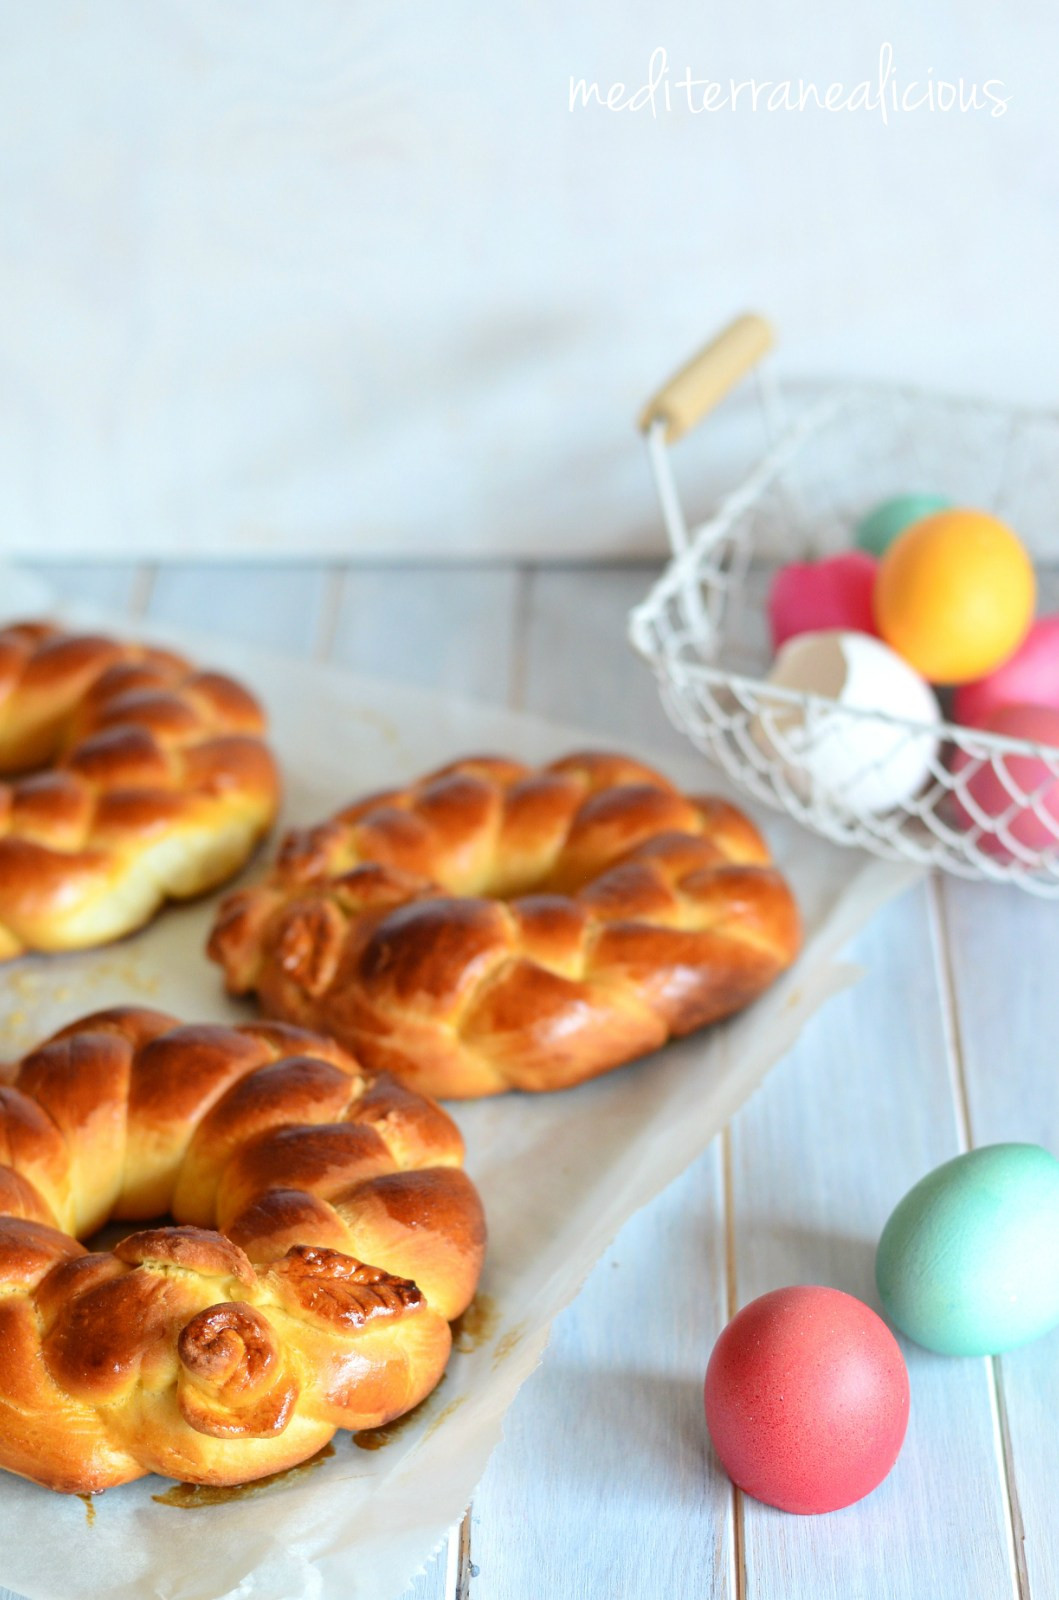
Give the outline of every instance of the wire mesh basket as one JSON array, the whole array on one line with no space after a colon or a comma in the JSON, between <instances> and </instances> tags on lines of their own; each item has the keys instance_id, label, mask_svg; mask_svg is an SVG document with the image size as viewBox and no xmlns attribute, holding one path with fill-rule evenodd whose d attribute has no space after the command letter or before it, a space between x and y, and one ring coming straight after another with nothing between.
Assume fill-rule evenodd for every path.
<instances>
[{"instance_id":1,"label":"wire mesh basket","mask_svg":"<svg viewBox=\"0 0 1059 1600\"><path fill-rule=\"evenodd\" d=\"M979 879L1013 883L1038 895L1059 896L1059 748L940 721L934 724L844 707L827 698L766 683L771 653L765 611L768 584L777 564L830 554L849 546L857 519L889 497L917 491L943 493L955 503L991 511L1016 528L1037 564L1039 596L1047 598L1046 556L1055 552L1059 506L1059 415L878 384L858 384L820 395L788 426L777 381L758 366L758 407L771 443L754 469L706 522L689 532L671 468L669 446L686 433L755 365L771 343L771 331L759 317L743 317L687 365L647 407L641 419L674 557L630 620L630 639L656 673L662 700L672 721L747 793L841 844ZM911 761L922 778L913 793L880 805L896 766ZM840 762L819 759L828 748L843 752Z\"/></svg>"}]
</instances>

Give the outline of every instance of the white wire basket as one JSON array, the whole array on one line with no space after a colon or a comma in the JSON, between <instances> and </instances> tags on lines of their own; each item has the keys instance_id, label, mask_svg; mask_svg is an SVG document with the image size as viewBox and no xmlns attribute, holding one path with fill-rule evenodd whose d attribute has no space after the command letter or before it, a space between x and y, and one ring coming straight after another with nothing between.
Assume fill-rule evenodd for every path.
<instances>
[{"instance_id":1,"label":"white wire basket","mask_svg":"<svg viewBox=\"0 0 1059 1600\"><path fill-rule=\"evenodd\" d=\"M747 793L841 844L979 879L1012 883L1041 896L1059 895L1059 749L943 722L935 726L837 706L837 702L765 683L771 653L764 606L775 565L833 553L850 546L856 521L884 499L913 492L941 492L957 503L992 511L1014 527L1037 562L1040 611L1059 534L1059 414L1019 409L893 386L860 384L820 395L787 425L783 397L767 366L757 368L758 404L770 443L759 463L707 521L689 533L667 448L693 427L758 361L771 344L771 331L761 318L744 316L684 368L646 408L641 419L673 554L666 571L630 617L630 640L655 672L670 720ZM910 748L922 759L923 783L911 797L884 810L859 803L883 765L907 756ZM820 782L819 738L852 747L869 720L882 751ZM986 767L992 767L988 810L978 803Z\"/></svg>"}]
</instances>

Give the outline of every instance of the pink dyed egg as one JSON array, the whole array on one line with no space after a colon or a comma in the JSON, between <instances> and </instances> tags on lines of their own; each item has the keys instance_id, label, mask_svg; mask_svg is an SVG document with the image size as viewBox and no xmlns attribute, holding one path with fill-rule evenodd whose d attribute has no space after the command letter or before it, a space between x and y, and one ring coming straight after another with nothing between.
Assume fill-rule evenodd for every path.
<instances>
[{"instance_id":1,"label":"pink dyed egg","mask_svg":"<svg viewBox=\"0 0 1059 1600\"><path fill-rule=\"evenodd\" d=\"M997 832L984 831L978 841L981 850L1006 860L1020 853L1010 847L1014 844L1036 854L1059 846L1059 716L1058 708L1026 704L1013 704L996 708L981 726L985 731L1056 748L1052 766L1040 756L1007 754L982 763L967 779L964 800L959 793L953 794L950 811L963 827L984 826L995 820ZM965 770L973 758L959 750L951 763L954 774Z\"/></svg>"},{"instance_id":2,"label":"pink dyed egg","mask_svg":"<svg viewBox=\"0 0 1059 1600\"><path fill-rule=\"evenodd\" d=\"M772 582L767 606L774 650L778 650L788 639L806 633L838 629L877 634L871 603L878 563L867 551L848 551L816 562L788 565L779 571Z\"/></svg>"},{"instance_id":3,"label":"pink dyed egg","mask_svg":"<svg viewBox=\"0 0 1059 1600\"><path fill-rule=\"evenodd\" d=\"M1032 626L1024 642L1006 663L984 678L962 685L956 690L953 703L954 721L967 726L983 727L992 714L1002 707L1017 704L1059 707L1059 615L1041 617Z\"/></svg>"}]
</instances>

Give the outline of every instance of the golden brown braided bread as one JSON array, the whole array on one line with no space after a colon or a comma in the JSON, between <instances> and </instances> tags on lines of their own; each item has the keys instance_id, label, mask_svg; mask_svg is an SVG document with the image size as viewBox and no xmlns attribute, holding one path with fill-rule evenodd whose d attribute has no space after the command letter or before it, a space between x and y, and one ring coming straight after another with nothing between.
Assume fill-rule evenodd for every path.
<instances>
[{"instance_id":1,"label":"golden brown braided bread","mask_svg":"<svg viewBox=\"0 0 1059 1600\"><path fill-rule=\"evenodd\" d=\"M374 1427L412 1407L437 1385L452 1342L448 1324L473 1297L485 1245L478 1194L460 1168L463 1142L443 1110L384 1075L366 1073L334 1043L276 1022L235 1027L183 1026L159 1012L128 1008L102 1012L65 1028L23 1060L0 1096L0 1466L60 1491L92 1492L154 1472L212 1485L242 1482L287 1468L319 1450L338 1428ZM181 1224L134 1233L110 1252L88 1253L73 1235L90 1235L108 1219L147 1219L169 1213Z\"/></svg>"},{"instance_id":2,"label":"golden brown braided bread","mask_svg":"<svg viewBox=\"0 0 1059 1600\"><path fill-rule=\"evenodd\" d=\"M111 941L148 921L166 899L195 896L234 875L275 818L279 787L275 764L263 741L264 716L253 698L229 677L194 669L180 657L165 651L70 633L46 623L27 623L0 630L0 774L24 774L0 785L0 960L31 950L75 949Z\"/></svg>"},{"instance_id":3,"label":"golden brown braided bread","mask_svg":"<svg viewBox=\"0 0 1059 1600\"><path fill-rule=\"evenodd\" d=\"M579 753L537 771L501 758L464 759L406 789L371 796L316 827L288 835L273 871L261 886L236 893L223 901L208 948L234 994L256 991L266 1012L327 1030L366 1060L441 1098L563 1088L602 1072L744 1006L792 961L800 943L799 918L791 895L751 822L722 800L684 796L656 772L619 754Z\"/></svg>"}]
</instances>

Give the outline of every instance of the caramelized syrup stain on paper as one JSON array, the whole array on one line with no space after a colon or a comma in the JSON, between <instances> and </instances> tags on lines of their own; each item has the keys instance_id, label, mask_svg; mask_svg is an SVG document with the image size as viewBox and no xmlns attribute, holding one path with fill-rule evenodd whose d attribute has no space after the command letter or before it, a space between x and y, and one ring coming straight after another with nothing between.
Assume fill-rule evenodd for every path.
<instances>
[{"instance_id":1,"label":"caramelized syrup stain on paper","mask_svg":"<svg viewBox=\"0 0 1059 1600\"><path fill-rule=\"evenodd\" d=\"M420 1404L387 1423L375 1428L359 1430L352 1435L353 1443L360 1449L374 1452L389 1444L414 1422L420 1420L446 1380L446 1375L443 1375L436 1387Z\"/></svg>"},{"instance_id":2,"label":"caramelized syrup stain on paper","mask_svg":"<svg viewBox=\"0 0 1059 1600\"><path fill-rule=\"evenodd\" d=\"M313 1456L289 1469L243 1484L227 1486L204 1485L185 1483L176 1484L166 1492L151 1496L156 1503L186 1509L222 1504L259 1495L274 1486L289 1482L313 1470L335 1454L334 1445L329 1443Z\"/></svg>"},{"instance_id":3,"label":"caramelized syrup stain on paper","mask_svg":"<svg viewBox=\"0 0 1059 1600\"><path fill-rule=\"evenodd\" d=\"M525 1328L523 1323L519 1323L510 1329L497 1343L492 1362L494 1370L500 1366L518 1347L524 1336Z\"/></svg>"},{"instance_id":4,"label":"caramelized syrup stain on paper","mask_svg":"<svg viewBox=\"0 0 1059 1600\"><path fill-rule=\"evenodd\" d=\"M463 1313L451 1325L454 1351L464 1354L470 1354L489 1340L495 1332L499 1318L499 1309L493 1297L487 1294L478 1293Z\"/></svg>"}]
</instances>

